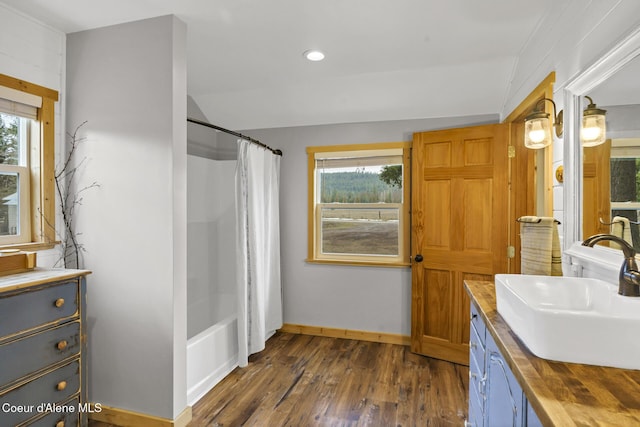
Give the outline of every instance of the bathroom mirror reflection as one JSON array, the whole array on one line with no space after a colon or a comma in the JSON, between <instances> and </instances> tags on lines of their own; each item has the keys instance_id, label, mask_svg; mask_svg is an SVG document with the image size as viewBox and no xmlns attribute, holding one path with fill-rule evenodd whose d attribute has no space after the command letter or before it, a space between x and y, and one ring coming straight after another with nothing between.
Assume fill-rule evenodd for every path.
<instances>
[{"instance_id":1,"label":"bathroom mirror reflection","mask_svg":"<svg viewBox=\"0 0 640 427\"><path fill-rule=\"evenodd\" d=\"M615 234L631 243L636 249L640 249L640 232L638 224L640 217L640 80L640 55L629 62L587 93L599 106L607 111L607 141L603 144L593 147L582 147L583 191L583 238L599 233Z\"/></svg>"}]
</instances>

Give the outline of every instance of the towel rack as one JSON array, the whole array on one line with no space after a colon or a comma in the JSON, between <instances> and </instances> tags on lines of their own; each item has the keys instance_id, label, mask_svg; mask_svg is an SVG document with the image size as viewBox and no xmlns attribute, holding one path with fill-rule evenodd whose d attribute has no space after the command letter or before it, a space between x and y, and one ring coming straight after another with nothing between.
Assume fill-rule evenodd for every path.
<instances>
[{"instance_id":1,"label":"towel rack","mask_svg":"<svg viewBox=\"0 0 640 427\"><path fill-rule=\"evenodd\" d=\"M611 225L620 223L621 224L622 224L624 228L625 222L621 220L613 221L609 223L605 222L600 216L599 220L602 225ZM640 221L635 221L629 220L629 223L635 225L640 225Z\"/></svg>"},{"instance_id":2,"label":"towel rack","mask_svg":"<svg viewBox=\"0 0 640 427\"><path fill-rule=\"evenodd\" d=\"M532 219L532 217L521 217L515 220L520 223L540 223L542 220L543 219L538 217L537 220ZM561 224L561 222L556 219L554 219L554 222L557 224Z\"/></svg>"}]
</instances>

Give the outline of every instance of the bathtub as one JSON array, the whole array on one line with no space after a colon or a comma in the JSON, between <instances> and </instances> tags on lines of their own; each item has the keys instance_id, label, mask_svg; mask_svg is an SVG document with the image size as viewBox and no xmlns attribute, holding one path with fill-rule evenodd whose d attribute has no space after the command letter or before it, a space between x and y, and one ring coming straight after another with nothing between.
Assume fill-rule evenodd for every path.
<instances>
[{"instance_id":1,"label":"bathtub","mask_svg":"<svg viewBox=\"0 0 640 427\"><path fill-rule=\"evenodd\" d=\"M192 405L199 400L238 365L237 318L234 314L223 319L209 328L189 339L187 343L187 396L188 404Z\"/></svg>"}]
</instances>

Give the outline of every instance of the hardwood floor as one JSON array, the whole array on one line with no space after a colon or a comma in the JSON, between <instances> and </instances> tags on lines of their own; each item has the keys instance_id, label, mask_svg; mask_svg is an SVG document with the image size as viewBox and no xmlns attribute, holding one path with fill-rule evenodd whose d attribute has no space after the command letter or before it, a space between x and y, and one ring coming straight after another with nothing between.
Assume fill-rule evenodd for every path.
<instances>
[{"instance_id":1,"label":"hardwood floor","mask_svg":"<svg viewBox=\"0 0 640 427\"><path fill-rule=\"evenodd\" d=\"M193 408L193 420L190 426L270 426L461 426L467 412L468 367L412 354L406 346L282 333L278 333L270 339L264 351L252 356L248 367L235 370L208 393Z\"/></svg>"},{"instance_id":2,"label":"hardwood floor","mask_svg":"<svg viewBox=\"0 0 640 427\"><path fill-rule=\"evenodd\" d=\"M237 368L193 406L193 419L188 427L223 427L256 426L264 427L355 426L462 426L467 413L468 367L413 354L406 346L282 333L277 333L268 342L265 351L251 356L249 366L243 369ZM107 427L103 423L91 427Z\"/></svg>"}]
</instances>

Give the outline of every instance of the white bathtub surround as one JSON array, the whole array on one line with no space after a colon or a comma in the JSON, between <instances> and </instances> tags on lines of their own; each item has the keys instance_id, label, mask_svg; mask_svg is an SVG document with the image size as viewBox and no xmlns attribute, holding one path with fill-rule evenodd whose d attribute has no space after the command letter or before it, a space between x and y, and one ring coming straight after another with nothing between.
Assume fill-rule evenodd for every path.
<instances>
[{"instance_id":1,"label":"white bathtub surround","mask_svg":"<svg viewBox=\"0 0 640 427\"><path fill-rule=\"evenodd\" d=\"M188 250L187 260L188 268L188 306L187 321L188 331L187 354L187 402L191 406L196 402L237 366L238 352L236 309L235 250L235 193L233 185L236 164L236 160L217 160L189 155L187 160Z\"/></svg>"},{"instance_id":2,"label":"white bathtub surround","mask_svg":"<svg viewBox=\"0 0 640 427\"><path fill-rule=\"evenodd\" d=\"M281 273L280 268L279 191L280 156L241 138L238 142L238 162L236 172L237 254L238 320L239 367L247 366L249 355L263 350L267 339L275 330L281 327L283 322Z\"/></svg>"},{"instance_id":3,"label":"white bathtub surround","mask_svg":"<svg viewBox=\"0 0 640 427\"><path fill-rule=\"evenodd\" d=\"M188 269L187 322L189 339L201 333L236 312L235 232L236 222L233 182L236 164L236 160L215 160L189 155L187 161L187 189L188 221L187 226L188 248L187 259Z\"/></svg>"}]
</instances>

